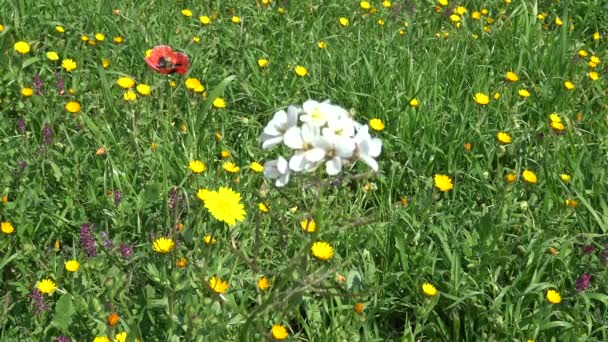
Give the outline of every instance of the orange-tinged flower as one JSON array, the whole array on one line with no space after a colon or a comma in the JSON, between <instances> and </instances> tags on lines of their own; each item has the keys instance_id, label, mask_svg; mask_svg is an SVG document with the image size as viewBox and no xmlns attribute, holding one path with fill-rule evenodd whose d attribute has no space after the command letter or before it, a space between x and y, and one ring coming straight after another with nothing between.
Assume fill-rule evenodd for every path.
<instances>
[{"instance_id":1,"label":"orange-tinged flower","mask_svg":"<svg viewBox=\"0 0 608 342\"><path fill-rule=\"evenodd\" d=\"M265 291L269 289L270 285L270 283L267 277L264 276L258 280L257 287L259 289L262 291Z\"/></svg>"},{"instance_id":2,"label":"orange-tinged flower","mask_svg":"<svg viewBox=\"0 0 608 342\"><path fill-rule=\"evenodd\" d=\"M112 312L112 313L108 315L107 320L108 325L111 327L113 327L117 325L119 321L119 317L118 313L114 312Z\"/></svg>"}]
</instances>

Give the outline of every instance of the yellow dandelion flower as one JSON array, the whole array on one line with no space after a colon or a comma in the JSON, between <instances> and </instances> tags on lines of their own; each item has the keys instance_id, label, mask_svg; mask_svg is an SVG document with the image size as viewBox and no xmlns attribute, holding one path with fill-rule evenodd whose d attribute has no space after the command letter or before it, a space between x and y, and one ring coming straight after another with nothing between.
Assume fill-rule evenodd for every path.
<instances>
[{"instance_id":1,"label":"yellow dandelion flower","mask_svg":"<svg viewBox=\"0 0 608 342\"><path fill-rule=\"evenodd\" d=\"M368 10L372 7L371 6L370 2L366 1L361 1L360 4L360 8L364 10Z\"/></svg>"},{"instance_id":2,"label":"yellow dandelion flower","mask_svg":"<svg viewBox=\"0 0 608 342\"><path fill-rule=\"evenodd\" d=\"M595 81L599 79L599 74L597 72L593 71L592 71L588 73L588 78L593 81Z\"/></svg>"},{"instance_id":3,"label":"yellow dandelion flower","mask_svg":"<svg viewBox=\"0 0 608 342\"><path fill-rule=\"evenodd\" d=\"M211 18L209 16L203 15L204 16L200 16L199 19L200 23L204 25L209 25L211 22Z\"/></svg>"},{"instance_id":4,"label":"yellow dandelion flower","mask_svg":"<svg viewBox=\"0 0 608 342\"><path fill-rule=\"evenodd\" d=\"M524 170L522 173L522 178L524 181L525 182L531 184L536 184L537 182L537 178L536 174L532 171L528 170Z\"/></svg>"},{"instance_id":5,"label":"yellow dandelion flower","mask_svg":"<svg viewBox=\"0 0 608 342\"><path fill-rule=\"evenodd\" d=\"M101 61L102 63L103 68L106 69L110 66L110 60L108 59L103 58Z\"/></svg>"},{"instance_id":6,"label":"yellow dandelion flower","mask_svg":"<svg viewBox=\"0 0 608 342\"><path fill-rule=\"evenodd\" d=\"M257 288L263 291L265 291L269 289L270 285L270 283L267 277L263 277L259 279L257 284Z\"/></svg>"},{"instance_id":7,"label":"yellow dandelion flower","mask_svg":"<svg viewBox=\"0 0 608 342\"><path fill-rule=\"evenodd\" d=\"M297 65L294 70L297 76L302 77L306 76L308 73L307 69L305 67L298 65Z\"/></svg>"},{"instance_id":8,"label":"yellow dandelion flower","mask_svg":"<svg viewBox=\"0 0 608 342\"><path fill-rule=\"evenodd\" d=\"M271 329L271 334L274 340L283 340L287 339L289 335L288 334L287 330L283 325L275 324L274 324Z\"/></svg>"},{"instance_id":9,"label":"yellow dandelion flower","mask_svg":"<svg viewBox=\"0 0 608 342\"><path fill-rule=\"evenodd\" d=\"M96 41L101 42L105 41L105 35L101 33L96 33L95 36L94 35Z\"/></svg>"},{"instance_id":10,"label":"yellow dandelion flower","mask_svg":"<svg viewBox=\"0 0 608 342\"><path fill-rule=\"evenodd\" d=\"M575 89L575 85L571 82L569 81L565 81L564 84L564 88L567 90L571 90Z\"/></svg>"},{"instance_id":11,"label":"yellow dandelion flower","mask_svg":"<svg viewBox=\"0 0 608 342\"><path fill-rule=\"evenodd\" d=\"M561 174L560 175L560 179L565 183L569 183L571 180L571 176L568 174L563 173Z\"/></svg>"},{"instance_id":12,"label":"yellow dandelion flower","mask_svg":"<svg viewBox=\"0 0 608 342\"><path fill-rule=\"evenodd\" d=\"M490 101L489 96L483 93L478 92L478 93L475 94L473 98L476 103L480 105L487 105L489 102Z\"/></svg>"},{"instance_id":13,"label":"yellow dandelion flower","mask_svg":"<svg viewBox=\"0 0 608 342\"><path fill-rule=\"evenodd\" d=\"M218 294L222 294L226 292L228 288L228 284L227 282L222 280L222 279L214 276L210 278L209 282L209 286L214 292Z\"/></svg>"},{"instance_id":14,"label":"yellow dandelion flower","mask_svg":"<svg viewBox=\"0 0 608 342\"><path fill-rule=\"evenodd\" d=\"M191 17L193 14L191 10L189 9L183 9L182 8L181 13L184 17Z\"/></svg>"},{"instance_id":15,"label":"yellow dandelion flower","mask_svg":"<svg viewBox=\"0 0 608 342\"><path fill-rule=\"evenodd\" d=\"M424 295L428 297L432 297L437 296L438 292L438 291L435 286L429 283L424 283L422 286L422 291Z\"/></svg>"},{"instance_id":16,"label":"yellow dandelion flower","mask_svg":"<svg viewBox=\"0 0 608 342\"><path fill-rule=\"evenodd\" d=\"M218 242L217 241L212 235L208 234L203 237L203 241L204 241L206 245L214 245Z\"/></svg>"},{"instance_id":17,"label":"yellow dandelion flower","mask_svg":"<svg viewBox=\"0 0 608 342\"><path fill-rule=\"evenodd\" d=\"M561 26L563 25L563 21L558 17L555 18L555 23L557 26Z\"/></svg>"},{"instance_id":18,"label":"yellow dandelion flower","mask_svg":"<svg viewBox=\"0 0 608 342\"><path fill-rule=\"evenodd\" d=\"M312 244L311 251L313 256L318 259L324 261L328 260L332 258L334 253L333 247L328 243L323 241L318 241Z\"/></svg>"},{"instance_id":19,"label":"yellow dandelion flower","mask_svg":"<svg viewBox=\"0 0 608 342\"><path fill-rule=\"evenodd\" d=\"M71 72L77 68L77 64L74 60L70 59L64 59L62 62L62 66L67 72Z\"/></svg>"},{"instance_id":20,"label":"yellow dandelion flower","mask_svg":"<svg viewBox=\"0 0 608 342\"><path fill-rule=\"evenodd\" d=\"M416 98L414 98L410 100L409 103L410 106L415 108L419 106L419 100Z\"/></svg>"},{"instance_id":21,"label":"yellow dandelion flower","mask_svg":"<svg viewBox=\"0 0 608 342\"><path fill-rule=\"evenodd\" d=\"M233 22L231 23L237 24L241 23L241 18L238 16L232 16L231 21Z\"/></svg>"},{"instance_id":22,"label":"yellow dandelion flower","mask_svg":"<svg viewBox=\"0 0 608 342\"><path fill-rule=\"evenodd\" d=\"M174 240L170 238L160 237L153 242L153 250L158 253L165 254L166 254L172 251L175 246Z\"/></svg>"},{"instance_id":23,"label":"yellow dandelion flower","mask_svg":"<svg viewBox=\"0 0 608 342\"><path fill-rule=\"evenodd\" d=\"M383 130L384 130L385 126L384 122L381 119L375 118L369 120L369 126L374 130L379 132Z\"/></svg>"},{"instance_id":24,"label":"yellow dandelion flower","mask_svg":"<svg viewBox=\"0 0 608 342\"><path fill-rule=\"evenodd\" d=\"M120 36L116 36L113 38L113 42L116 44L122 44L124 42L124 38Z\"/></svg>"},{"instance_id":25,"label":"yellow dandelion flower","mask_svg":"<svg viewBox=\"0 0 608 342\"><path fill-rule=\"evenodd\" d=\"M137 95L134 91L130 90L123 94L123 100L127 101L128 102L132 102L136 100L137 99Z\"/></svg>"},{"instance_id":26,"label":"yellow dandelion flower","mask_svg":"<svg viewBox=\"0 0 608 342\"><path fill-rule=\"evenodd\" d=\"M564 130L565 128L564 124L561 122L555 121L551 121L550 124L551 129L552 129L557 132L560 132Z\"/></svg>"},{"instance_id":27,"label":"yellow dandelion flower","mask_svg":"<svg viewBox=\"0 0 608 342\"><path fill-rule=\"evenodd\" d=\"M434 186L442 192L445 192L449 191L453 189L453 185L452 180L449 176L441 174L436 174L434 177Z\"/></svg>"},{"instance_id":28,"label":"yellow dandelion flower","mask_svg":"<svg viewBox=\"0 0 608 342\"><path fill-rule=\"evenodd\" d=\"M59 58L58 54L54 51L50 51L46 53L47 60L48 59L52 61L57 61Z\"/></svg>"},{"instance_id":29,"label":"yellow dandelion flower","mask_svg":"<svg viewBox=\"0 0 608 342\"><path fill-rule=\"evenodd\" d=\"M10 222L5 221L0 223L1 232L8 235L14 233L15 230L13 224Z\"/></svg>"},{"instance_id":30,"label":"yellow dandelion flower","mask_svg":"<svg viewBox=\"0 0 608 342\"><path fill-rule=\"evenodd\" d=\"M254 161L255 162L251 162L250 167L251 170L257 173L260 173L264 171L264 169L263 165L259 163Z\"/></svg>"},{"instance_id":31,"label":"yellow dandelion flower","mask_svg":"<svg viewBox=\"0 0 608 342\"><path fill-rule=\"evenodd\" d=\"M223 98L219 97L213 100L213 107L218 109L222 109L226 107L226 102Z\"/></svg>"},{"instance_id":32,"label":"yellow dandelion flower","mask_svg":"<svg viewBox=\"0 0 608 342\"><path fill-rule=\"evenodd\" d=\"M48 278L46 278L37 283L36 288L41 292L44 294L52 294L57 288L56 284L55 283L52 279Z\"/></svg>"},{"instance_id":33,"label":"yellow dandelion flower","mask_svg":"<svg viewBox=\"0 0 608 342\"><path fill-rule=\"evenodd\" d=\"M554 290L548 290L546 294L546 299L549 303L553 304L557 304L561 303L562 299L560 293Z\"/></svg>"},{"instance_id":34,"label":"yellow dandelion flower","mask_svg":"<svg viewBox=\"0 0 608 342\"><path fill-rule=\"evenodd\" d=\"M339 23L342 27L346 27L349 26L349 21L346 17L343 17L339 18Z\"/></svg>"},{"instance_id":35,"label":"yellow dandelion flower","mask_svg":"<svg viewBox=\"0 0 608 342\"><path fill-rule=\"evenodd\" d=\"M65 108L68 112L73 113L77 113L81 110L81 106L78 102L74 101L69 101L65 106Z\"/></svg>"},{"instance_id":36,"label":"yellow dandelion flower","mask_svg":"<svg viewBox=\"0 0 608 342\"><path fill-rule=\"evenodd\" d=\"M223 164L223 169L231 173L236 173L240 171L240 167L239 167L233 162L228 161Z\"/></svg>"},{"instance_id":37,"label":"yellow dandelion flower","mask_svg":"<svg viewBox=\"0 0 608 342\"><path fill-rule=\"evenodd\" d=\"M264 213L270 212L269 211L270 209L268 205L262 202L261 201L258 205L259 210Z\"/></svg>"},{"instance_id":38,"label":"yellow dandelion flower","mask_svg":"<svg viewBox=\"0 0 608 342\"><path fill-rule=\"evenodd\" d=\"M188 166L191 171L195 174L199 174L204 172L205 170L206 172L206 165L202 162L198 160L194 160L190 161Z\"/></svg>"},{"instance_id":39,"label":"yellow dandelion flower","mask_svg":"<svg viewBox=\"0 0 608 342\"><path fill-rule=\"evenodd\" d=\"M519 96L524 97L522 98L527 98L531 96L530 92L528 90L524 89L520 89L518 92Z\"/></svg>"},{"instance_id":40,"label":"yellow dandelion flower","mask_svg":"<svg viewBox=\"0 0 608 342\"><path fill-rule=\"evenodd\" d=\"M220 187L219 191L210 191L206 196L204 203L205 207L214 218L218 220L226 223L231 226L235 225L237 221L241 222L245 220L246 212L244 206L241 202L241 195L230 188L224 187Z\"/></svg>"},{"instance_id":41,"label":"yellow dandelion flower","mask_svg":"<svg viewBox=\"0 0 608 342\"><path fill-rule=\"evenodd\" d=\"M14 44L14 50L18 53L23 55L29 53L31 50L30 46L27 42L23 41L19 41Z\"/></svg>"},{"instance_id":42,"label":"yellow dandelion flower","mask_svg":"<svg viewBox=\"0 0 608 342\"><path fill-rule=\"evenodd\" d=\"M317 47L320 49L324 49L328 47L328 44L327 43L323 41L319 41L318 43L317 41Z\"/></svg>"},{"instance_id":43,"label":"yellow dandelion flower","mask_svg":"<svg viewBox=\"0 0 608 342\"><path fill-rule=\"evenodd\" d=\"M148 96L151 92L151 88L149 85L145 84L140 84L136 86L136 88L137 92L143 96Z\"/></svg>"},{"instance_id":44,"label":"yellow dandelion flower","mask_svg":"<svg viewBox=\"0 0 608 342\"><path fill-rule=\"evenodd\" d=\"M512 140L510 135L504 132L498 132L497 134L497 138L499 142L503 144L507 144L511 143Z\"/></svg>"},{"instance_id":45,"label":"yellow dandelion flower","mask_svg":"<svg viewBox=\"0 0 608 342\"><path fill-rule=\"evenodd\" d=\"M517 175L516 174L511 172L512 173L508 173L505 178L506 182L510 184L514 183L517 179Z\"/></svg>"},{"instance_id":46,"label":"yellow dandelion flower","mask_svg":"<svg viewBox=\"0 0 608 342\"><path fill-rule=\"evenodd\" d=\"M124 89L129 89L135 86L135 82L136 83L134 79L130 77L121 77L117 80L116 84L120 87Z\"/></svg>"},{"instance_id":47,"label":"yellow dandelion flower","mask_svg":"<svg viewBox=\"0 0 608 342\"><path fill-rule=\"evenodd\" d=\"M188 261L184 256L176 261L176 267L180 268L184 268L188 263Z\"/></svg>"},{"instance_id":48,"label":"yellow dandelion flower","mask_svg":"<svg viewBox=\"0 0 608 342\"><path fill-rule=\"evenodd\" d=\"M566 199L565 201L565 205L572 208L575 208L577 205L578 204L576 200L570 199Z\"/></svg>"},{"instance_id":49,"label":"yellow dandelion flower","mask_svg":"<svg viewBox=\"0 0 608 342\"><path fill-rule=\"evenodd\" d=\"M264 68L268 65L269 61L269 60L265 58L260 58L262 59L258 59L257 63L260 68Z\"/></svg>"},{"instance_id":50,"label":"yellow dandelion flower","mask_svg":"<svg viewBox=\"0 0 608 342\"><path fill-rule=\"evenodd\" d=\"M30 97L32 96L34 92L32 88L26 87L27 88L22 88L20 91L22 96L26 97Z\"/></svg>"},{"instance_id":51,"label":"yellow dandelion flower","mask_svg":"<svg viewBox=\"0 0 608 342\"><path fill-rule=\"evenodd\" d=\"M308 233L312 233L316 231L316 223L314 219L305 219L300 221L300 226L303 231Z\"/></svg>"},{"instance_id":52,"label":"yellow dandelion flower","mask_svg":"<svg viewBox=\"0 0 608 342\"><path fill-rule=\"evenodd\" d=\"M510 82L517 82L519 79L518 75L514 72L510 71L508 71L505 76L506 80Z\"/></svg>"},{"instance_id":53,"label":"yellow dandelion flower","mask_svg":"<svg viewBox=\"0 0 608 342\"><path fill-rule=\"evenodd\" d=\"M77 260L70 260L65 263L65 269L69 272L75 272L79 270L80 264Z\"/></svg>"}]
</instances>

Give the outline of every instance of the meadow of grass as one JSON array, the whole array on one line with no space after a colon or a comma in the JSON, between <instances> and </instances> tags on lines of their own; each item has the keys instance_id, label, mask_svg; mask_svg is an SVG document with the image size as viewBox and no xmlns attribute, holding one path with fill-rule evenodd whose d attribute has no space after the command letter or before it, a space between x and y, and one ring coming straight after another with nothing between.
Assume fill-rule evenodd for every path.
<instances>
[{"instance_id":1,"label":"meadow of grass","mask_svg":"<svg viewBox=\"0 0 608 342\"><path fill-rule=\"evenodd\" d=\"M334 341L604 341L608 340L608 67L608 8L603 0L539 1L397 1L296 0L130 1L0 0L0 222L0 300L0 341L250 341L273 340ZM276 112L308 100L329 101L350 111L356 121L371 125L372 136L383 140L378 173L360 161L346 166L339 175L329 177L324 168L292 175L288 185L279 188L258 168L289 149L262 150L259 135ZM157 74L144 61L147 50L164 43L190 56L187 74ZM240 194L246 215L234 225L226 224L209 210L211 198L227 201L221 186ZM314 242L327 242L333 251L311 252Z\"/></svg>"}]
</instances>

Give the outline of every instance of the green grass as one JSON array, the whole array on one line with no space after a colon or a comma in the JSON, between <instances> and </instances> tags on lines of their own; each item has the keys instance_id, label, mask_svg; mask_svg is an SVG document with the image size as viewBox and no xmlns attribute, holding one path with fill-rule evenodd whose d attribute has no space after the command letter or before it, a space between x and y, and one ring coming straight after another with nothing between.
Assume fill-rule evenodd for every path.
<instances>
[{"instance_id":1,"label":"green grass","mask_svg":"<svg viewBox=\"0 0 608 342\"><path fill-rule=\"evenodd\" d=\"M70 2L57 0L0 2L0 79L0 195L7 197L0 207L0 221L14 224L15 233L0 235L0 309L0 341L53 340L60 334L82 342L123 332L146 341L269 340L272 324L285 325L292 340L325 341L445 341L608 340L607 254L608 232L608 121L607 81L608 11L602 1L450 1L449 9L463 4L468 10L457 29L443 10L436 14L433 1L393 1L391 9L372 1L378 12L367 16L356 1L273 1L268 8L251 1L220 1ZM306 99L329 100L353 112L360 123L378 117L387 124L384 131L372 133L384 141L379 173L373 173L360 161L333 180L323 172L296 175L281 189L248 168L251 161L270 161L286 150L262 150L258 137L275 112L291 104L301 105ZM214 219L196 197L198 189L228 186L242 195L248 217L231 229ZM164 43L188 54L192 65L186 75L154 73L144 62L145 50ZM152 86L152 94L127 104L115 81L123 75ZM49 309L35 314L30 294L44 277L54 279L59 290L44 297ZM80 242L81 225L91 222L99 254L88 258ZM335 257L325 262L314 259L309 248L319 239L331 243ZM170 254L154 253L152 241L162 235L180 241ZM433 184L434 174L450 175L455 187L442 193ZM185 88L184 79L196 77L206 86L206 98ZM220 296L207 286L212 275L228 281L228 290ZM20 89L32 86L35 75L41 75L42 94L24 98ZM566 128L560 135L550 128L549 114L558 112ZM594 54L600 59L597 82L588 79L589 59ZM476 92L502 96L483 107L472 101ZM311 217L317 222L317 232L308 235L300 230L300 220ZM592 275L590 288L578 293L575 282L584 271ZM196 176L187 167L194 158L205 162L208 170ZM425 281L436 286L440 295L427 299L420 290ZM544 298L548 289L558 290L564 301L553 306ZM21 56L12 49L16 41L28 41L32 51ZM538 183L527 184L520 178L524 168L536 172ZM74 59L79 67L69 74L60 67L62 58ZM97 32L107 39L92 47L81 41L82 34L92 39ZM233 161L242 168L236 175L222 170L223 161ZM69 100L81 103L81 112L72 115L63 108ZM77 273L66 272L64 262L74 258L81 263ZM509 133L514 141L502 146L495 137L500 130ZM268 291L256 289L262 275L273 281ZM110 327L105 318L113 311L120 315L118 326ZM513 85L505 80L505 72L514 70L521 79ZM133 245L133 256L123 259L118 246ZM56 71L66 85L63 97L56 89ZM211 108L216 96L228 101L225 109ZM45 143L43 129L46 123L52 128L52 143ZM295 65L307 67L309 74L299 79L294 72ZM474 21L470 14L485 7L490 14ZM218 244L206 245L202 237L213 233ZM197 16L218 16L206 27ZM114 247L104 248L102 232L106 232ZM44 54L57 51L60 61L49 61ZM533 94L525 100L517 94L523 87ZM260 201L270 205L268 214L257 209ZM340 16L350 19L348 28L337 24ZM256 65L259 58L270 59L266 69ZM504 180L509 172L518 176L512 185ZM562 172L573 176L570 184L559 179ZM362 314L352 310L356 302L365 304ZM180 257L189 261L182 269L175 265ZM122 193L122 201L115 207L114 192ZM195 15L184 18L180 10L188 8ZM565 80L576 84L571 92L564 88ZM591 254L582 253L585 245L596 246ZM125 37L122 45L111 42L114 36ZM578 202L575 208L564 205L567 198ZM178 207L171 207L171 193L178 198ZM421 103L417 109L408 105L415 97ZM105 70L100 63L103 57L112 63ZM319 40L328 43L326 50L316 47ZM241 24L230 22L233 15L241 16ZM581 48L589 52L586 58L577 57ZM25 120L25 131L18 130L18 121ZM221 159L220 152L230 151L230 158ZM106 154L95 155L103 145Z\"/></svg>"}]
</instances>

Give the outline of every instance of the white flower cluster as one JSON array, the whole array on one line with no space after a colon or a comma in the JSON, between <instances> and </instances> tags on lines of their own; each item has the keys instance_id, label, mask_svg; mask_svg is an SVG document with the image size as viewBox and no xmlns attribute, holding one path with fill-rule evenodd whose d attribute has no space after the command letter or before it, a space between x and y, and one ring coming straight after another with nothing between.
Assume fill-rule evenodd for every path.
<instances>
[{"instance_id":1,"label":"white flower cluster","mask_svg":"<svg viewBox=\"0 0 608 342\"><path fill-rule=\"evenodd\" d=\"M290 106L285 110L278 111L264 129L261 139L263 149L269 149L282 143L295 152L288 160L281 156L277 159L264 163L264 173L267 178L276 180L275 185L281 187L288 183L291 172L307 172L315 170L324 163L328 175L335 175L341 172L343 166L358 160L362 161L375 171L378 171L378 164L375 158L381 154L382 143L380 139L371 137L368 126L356 122L347 110L328 101L322 102L308 100L303 103L302 108Z\"/></svg>"}]
</instances>

